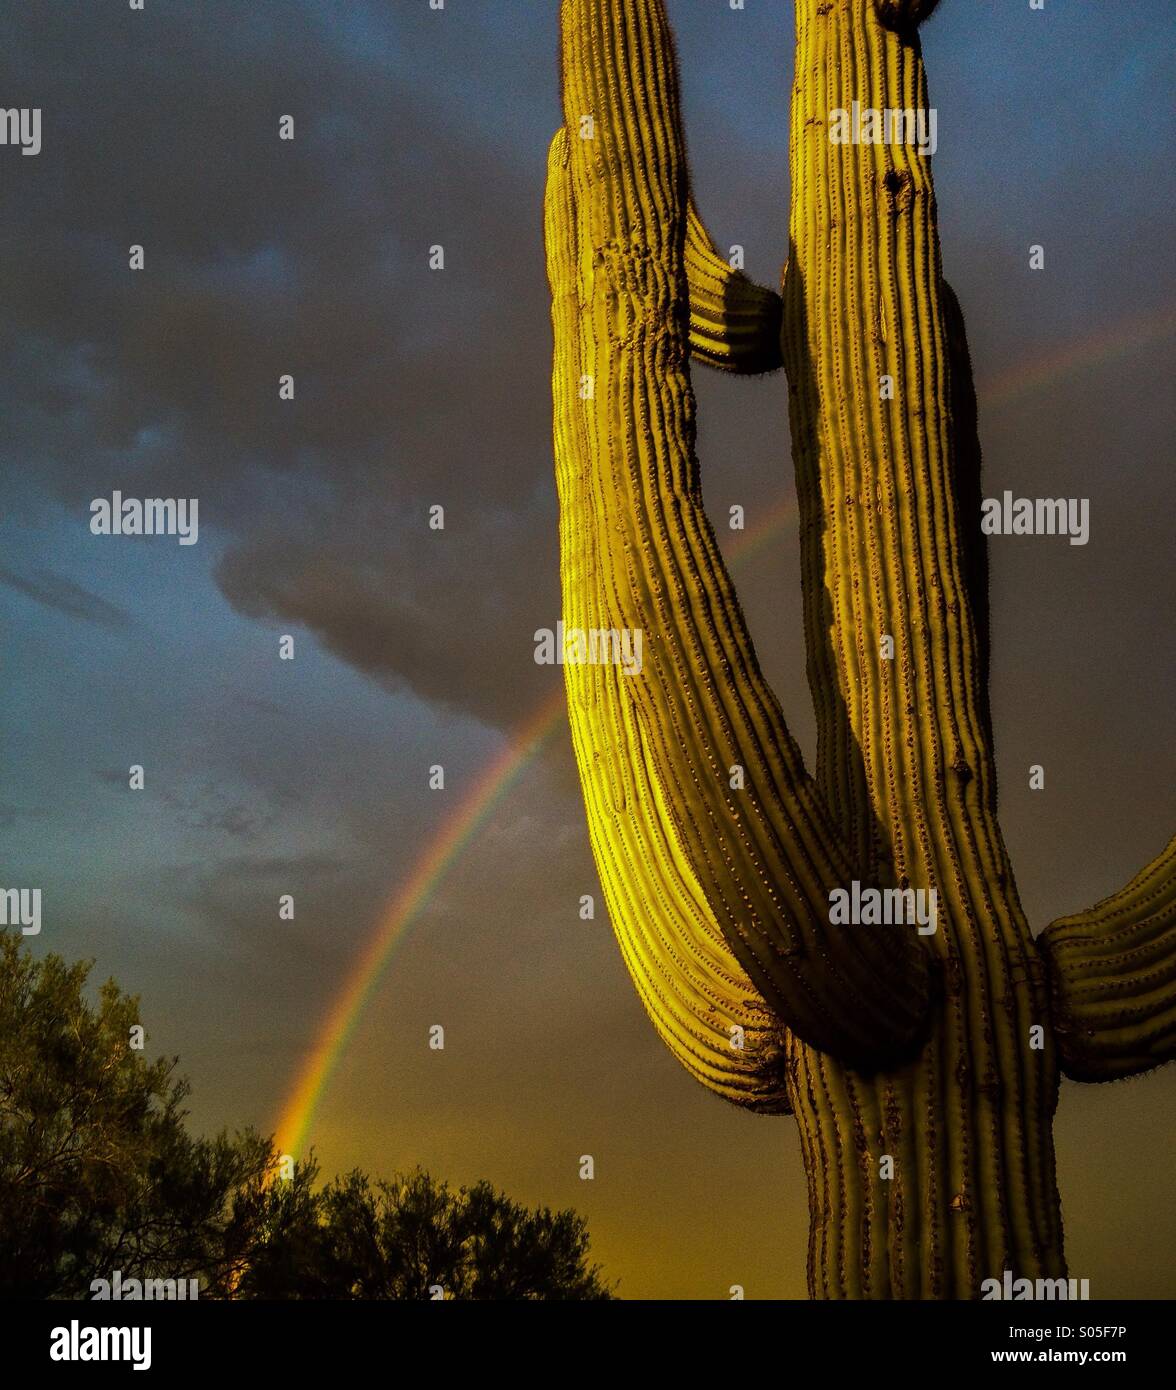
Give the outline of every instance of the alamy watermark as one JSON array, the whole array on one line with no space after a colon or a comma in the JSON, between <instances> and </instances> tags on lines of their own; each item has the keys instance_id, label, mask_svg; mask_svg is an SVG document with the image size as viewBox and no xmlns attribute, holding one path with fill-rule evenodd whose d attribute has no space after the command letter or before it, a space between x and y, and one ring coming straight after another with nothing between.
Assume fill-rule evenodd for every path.
<instances>
[{"instance_id":1,"label":"alamy watermark","mask_svg":"<svg viewBox=\"0 0 1176 1390\"><path fill-rule=\"evenodd\" d=\"M848 888L834 888L829 895L829 921L831 925L916 925L919 935L931 935L937 931L937 891L933 889L896 888L892 889L865 888L855 879Z\"/></svg>"},{"instance_id":2,"label":"alamy watermark","mask_svg":"<svg viewBox=\"0 0 1176 1390\"><path fill-rule=\"evenodd\" d=\"M922 157L933 155L937 147L937 108L862 108L860 102L853 100L850 109L836 108L829 111L830 143L861 145L886 144L903 144L913 146Z\"/></svg>"},{"instance_id":3,"label":"alamy watermark","mask_svg":"<svg viewBox=\"0 0 1176 1390\"><path fill-rule=\"evenodd\" d=\"M50 1359L54 1361L130 1361L135 1371L150 1369L151 1364L151 1346L152 1328L146 1327L81 1326L78 1319L73 1319L68 1326L53 1327L50 1336Z\"/></svg>"},{"instance_id":4,"label":"alamy watermark","mask_svg":"<svg viewBox=\"0 0 1176 1390\"><path fill-rule=\"evenodd\" d=\"M96 498L90 504L90 532L96 535L176 535L181 545L192 545L198 541L198 499L153 498L141 499L126 497L119 491L115 491L110 499Z\"/></svg>"},{"instance_id":5,"label":"alamy watermark","mask_svg":"<svg viewBox=\"0 0 1176 1390\"><path fill-rule=\"evenodd\" d=\"M1089 1280L1069 1278L1014 1278L1012 1271L1004 1270L1002 1279L988 1278L981 1282L981 1301L1003 1300L1022 1301L1031 1300L1056 1301L1089 1300Z\"/></svg>"},{"instance_id":6,"label":"alamy watermark","mask_svg":"<svg viewBox=\"0 0 1176 1390\"><path fill-rule=\"evenodd\" d=\"M20 145L23 156L37 156L41 149L41 108L0 108L0 145Z\"/></svg>"},{"instance_id":7,"label":"alamy watermark","mask_svg":"<svg viewBox=\"0 0 1176 1390\"><path fill-rule=\"evenodd\" d=\"M1085 545L1089 538L1089 498L1014 498L1011 491L1005 490L1000 498L985 498L982 503L981 530L984 535L1068 535L1071 545Z\"/></svg>"},{"instance_id":8,"label":"alamy watermark","mask_svg":"<svg viewBox=\"0 0 1176 1390\"><path fill-rule=\"evenodd\" d=\"M173 1279L148 1278L141 1280L134 1278L124 1279L121 1271L116 1269L110 1280L98 1278L90 1283L92 1301L187 1301L199 1299L199 1278Z\"/></svg>"},{"instance_id":9,"label":"alamy watermark","mask_svg":"<svg viewBox=\"0 0 1176 1390\"><path fill-rule=\"evenodd\" d=\"M536 630L534 637L535 646L534 661L539 665L564 664L616 665L629 677L642 671L643 632L640 628L566 629L561 619L554 630L546 628Z\"/></svg>"},{"instance_id":10,"label":"alamy watermark","mask_svg":"<svg viewBox=\"0 0 1176 1390\"><path fill-rule=\"evenodd\" d=\"M21 925L22 935L38 935L41 929L41 889L0 888L0 925Z\"/></svg>"}]
</instances>

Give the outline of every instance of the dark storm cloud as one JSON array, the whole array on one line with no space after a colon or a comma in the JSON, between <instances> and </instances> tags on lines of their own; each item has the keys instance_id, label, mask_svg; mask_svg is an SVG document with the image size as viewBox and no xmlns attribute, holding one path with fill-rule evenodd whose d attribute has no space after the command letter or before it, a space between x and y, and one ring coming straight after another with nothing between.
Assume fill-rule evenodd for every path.
<instances>
[{"instance_id":1,"label":"dark storm cloud","mask_svg":"<svg viewBox=\"0 0 1176 1390\"><path fill-rule=\"evenodd\" d=\"M440 96L425 99L313 6L166 6L137 23L110 7L70 4L13 13L0 74L8 98L43 108L43 154L7 173L0 259L6 314L0 332L0 453L82 522L90 500L118 488L130 495L199 496L202 526L230 539L220 574L227 598L243 612L307 626L337 655L392 687L400 683L492 723L510 724L543 681L530 659L530 633L558 617L549 425L547 307L534 171L511 163ZM383 44L397 44L397 13L378 7ZM426 529L431 504L446 506L446 531ZM145 270L128 270L130 245L145 247ZM429 247L444 245L445 270L429 270ZM278 400L282 374L294 375L295 400ZM295 140L278 139L279 117L294 116Z\"/></svg>"},{"instance_id":2,"label":"dark storm cloud","mask_svg":"<svg viewBox=\"0 0 1176 1390\"><path fill-rule=\"evenodd\" d=\"M538 627L554 627L559 613L553 524L543 524L531 510L512 520L470 514L459 506L447 511L447 531L430 533L419 518L389 557L378 543L307 534L253 539L230 552L218 566L218 581L227 598L244 614L306 626L336 655L392 690L409 682L417 695L508 728L519 721L558 679L558 673L535 664L533 634Z\"/></svg>"},{"instance_id":3,"label":"dark storm cloud","mask_svg":"<svg viewBox=\"0 0 1176 1390\"><path fill-rule=\"evenodd\" d=\"M239 613L308 629L330 651L391 689L402 687L498 726L512 725L549 683L530 661L531 634L559 616L549 398L549 330L540 218L545 140L558 120L553 6L506 0L487 8L291 3L160 5L135 18L112 6L66 1L12 10L0 65L6 101L44 109L42 154L4 165L5 216L0 224L0 450L18 506L50 493L81 522L90 499L105 493L200 497L201 529L228 542L216 574ZM1156 243L1143 190L1159 168L1147 143L1129 169L1109 136L1084 154L1091 175L1068 198L1114 182L1122 197L1060 212L1056 186L1069 160L1050 145L1043 182L1016 176L991 127L989 89L950 75L969 66L960 16L927 35L947 97L938 169L948 257L969 319L977 363L1026 339L1052 344L1077 329L1059 316L1103 323L1152 274L1150 258L1122 253L1142 227L1144 245ZM674 2L696 192L720 245L742 244L758 277L774 280L787 243L786 123L788 23L765 6L741 15ZM769 437L749 441L736 407L721 450L702 450L708 498L751 503L750 490L788 476L783 386ZM1046 241L1068 289L1024 314L1023 247L1034 237ZM1044 138L1036 105L1016 102L1017 149ZM446 531L427 530L431 504L446 506ZM127 270L129 245L145 246L146 270ZM295 376L295 400L278 400L278 378ZM278 119L292 114L296 139L278 140ZM995 68L995 78L1019 94L1025 80ZM444 245L445 270L427 268L432 245Z\"/></svg>"},{"instance_id":4,"label":"dark storm cloud","mask_svg":"<svg viewBox=\"0 0 1176 1390\"><path fill-rule=\"evenodd\" d=\"M47 570L39 570L27 576L17 574L4 565L0 565L0 581L22 594L69 617L77 618L108 629L124 629L133 625L133 621L125 611L63 576Z\"/></svg>"}]
</instances>

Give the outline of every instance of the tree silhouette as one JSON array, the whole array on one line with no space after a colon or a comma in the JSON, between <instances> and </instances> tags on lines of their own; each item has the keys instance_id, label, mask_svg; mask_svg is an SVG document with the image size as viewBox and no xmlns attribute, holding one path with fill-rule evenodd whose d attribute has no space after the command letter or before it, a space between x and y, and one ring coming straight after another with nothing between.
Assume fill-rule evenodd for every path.
<instances>
[{"instance_id":1,"label":"tree silhouette","mask_svg":"<svg viewBox=\"0 0 1176 1390\"><path fill-rule=\"evenodd\" d=\"M317 1195L306 1185L279 1193L273 1212L274 1225L237 1292L238 1297L272 1298L537 1300L604 1299L612 1295L589 1263L586 1222L571 1211L530 1210L513 1202L484 1182L455 1192L419 1168L406 1175L374 1183L359 1171L330 1183Z\"/></svg>"},{"instance_id":2,"label":"tree silhouette","mask_svg":"<svg viewBox=\"0 0 1176 1390\"><path fill-rule=\"evenodd\" d=\"M183 1106L190 1084L176 1075L177 1057L148 1061L133 1043L140 1036L139 1003L107 980L94 1006L84 997L91 963L68 964L57 954L35 961L14 932L0 932L0 1251L0 1297L89 1298L96 1279L197 1279L203 1298L474 1299L598 1299L612 1296L589 1261L586 1224L571 1211L527 1210L483 1183L455 1193L420 1170L377 1183L358 1171L316 1190L318 1167L312 1156L282 1181L273 1143L252 1130L206 1138L189 1135Z\"/></svg>"}]
</instances>

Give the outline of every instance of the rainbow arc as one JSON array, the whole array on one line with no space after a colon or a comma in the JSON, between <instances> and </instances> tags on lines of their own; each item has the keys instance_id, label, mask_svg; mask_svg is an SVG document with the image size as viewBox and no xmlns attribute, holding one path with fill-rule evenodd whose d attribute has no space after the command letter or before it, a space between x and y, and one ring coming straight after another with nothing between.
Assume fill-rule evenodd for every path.
<instances>
[{"instance_id":1,"label":"rainbow arc","mask_svg":"<svg viewBox=\"0 0 1176 1390\"><path fill-rule=\"evenodd\" d=\"M421 916L430 899L485 824L566 721L563 683L543 702L479 776L443 828L426 847L411 872L379 918L357 961L333 1000L307 1053L302 1057L275 1127L279 1152L297 1156L303 1151L321 1101L401 942ZM1126 318L1097 333L977 384L977 393L982 417L1091 367L1117 360L1176 332L1176 305L1167 305L1152 313ZM743 563L779 534L795 513L794 503L785 500L741 536L729 550L730 563Z\"/></svg>"}]
</instances>

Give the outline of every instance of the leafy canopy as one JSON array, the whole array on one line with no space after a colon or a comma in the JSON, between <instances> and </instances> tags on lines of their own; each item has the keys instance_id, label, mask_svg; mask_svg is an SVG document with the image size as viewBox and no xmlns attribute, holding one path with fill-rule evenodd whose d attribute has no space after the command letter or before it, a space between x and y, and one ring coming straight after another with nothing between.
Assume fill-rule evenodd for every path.
<instances>
[{"instance_id":1,"label":"leafy canopy","mask_svg":"<svg viewBox=\"0 0 1176 1390\"><path fill-rule=\"evenodd\" d=\"M420 1169L382 1182L357 1171L318 1188L314 1157L279 1181L273 1143L252 1130L206 1138L189 1135L183 1106L190 1085L176 1075L177 1057L149 1060L130 1042L139 1026L139 1003L108 980L92 1005L84 996L91 963L68 964L57 954L34 961L17 933L0 931L0 1251L0 1297L88 1298L92 1281L113 1278L199 1279L201 1297L379 1299L606 1299L613 1295L589 1260L587 1224L572 1211L529 1210L482 1183L455 1192Z\"/></svg>"}]
</instances>

